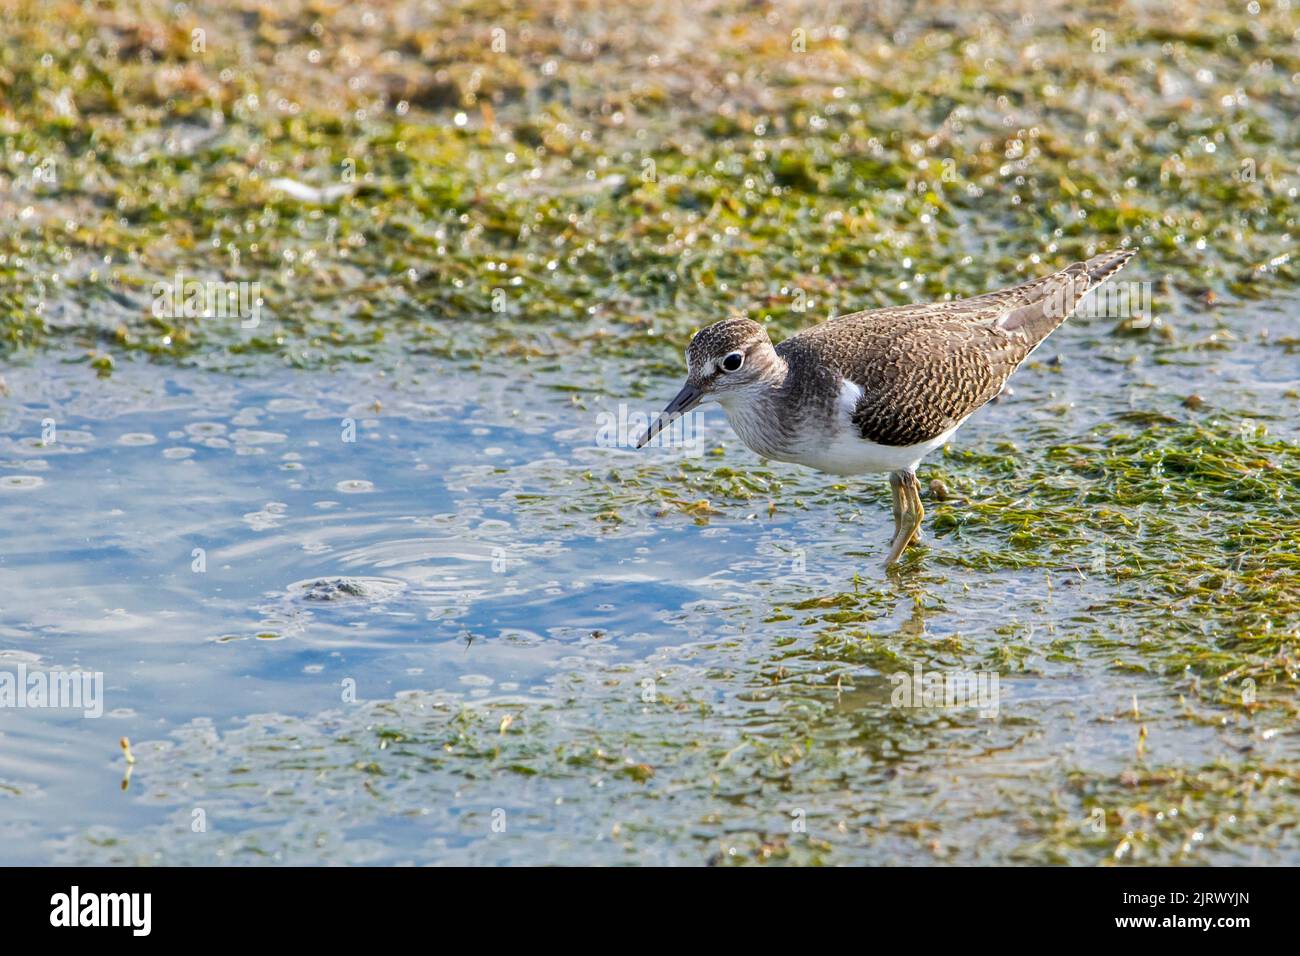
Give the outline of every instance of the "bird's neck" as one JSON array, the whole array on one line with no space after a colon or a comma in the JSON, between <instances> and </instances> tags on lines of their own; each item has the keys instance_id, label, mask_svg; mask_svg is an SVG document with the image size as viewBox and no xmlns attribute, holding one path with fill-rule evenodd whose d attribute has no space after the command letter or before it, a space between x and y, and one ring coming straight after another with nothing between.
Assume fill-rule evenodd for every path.
<instances>
[{"instance_id":1,"label":"bird's neck","mask_svg":"<svg viewBox=\"0 0 1300 956\"><path fill-rule=\"evenodd\" d=\"M788 452L792 437L789 411L786 407L789 390L786 385L791 371L786 361L779 356L773 356L772 365L762 378L751 386L719 397L719 402L732 428L746 445L758 454L768 458L783 459Z\"/></svg>"}]
</instances>

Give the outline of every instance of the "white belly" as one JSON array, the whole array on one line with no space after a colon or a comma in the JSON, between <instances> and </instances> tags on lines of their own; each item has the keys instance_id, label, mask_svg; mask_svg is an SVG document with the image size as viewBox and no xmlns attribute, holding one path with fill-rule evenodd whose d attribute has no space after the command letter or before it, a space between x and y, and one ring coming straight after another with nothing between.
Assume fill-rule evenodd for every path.
<instances>
[{"instance_id":1,"label":"white belly","mask_svg":"<svg viewBox=\"0 0 1300 956\"><path fill-rule=\"evenodd\" d=\"M914 470L917 465L927 454L946 443L955 431L956 427L927 442L908 446L883 446L862 439L853 428L841 430L829 441L796 449L789 459L826 473L843 476L860 474Z\"/></svg>"}]
</instances>

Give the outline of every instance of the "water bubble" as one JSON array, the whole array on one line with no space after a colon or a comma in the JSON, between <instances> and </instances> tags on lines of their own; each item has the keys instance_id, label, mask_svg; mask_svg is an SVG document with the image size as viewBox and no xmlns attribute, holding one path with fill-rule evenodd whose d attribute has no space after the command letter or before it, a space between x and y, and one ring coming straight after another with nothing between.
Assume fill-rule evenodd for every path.
<instances>
[{"instance_id":1,"label":"water bubble","mask_svg":"<svg viewBox=\"0 0 1300 956\"><path fill-rule=\"evenodd\" d=\"M241 445L259 445L284 442L288 439L285 434L267 431L240 429L231 434L231 439Z\"/></svg>"},{"instance_id":2,"label":"water bubble","mask_svg":"<svg viewBox=\"0 0 1300 956\"><path fill-rule=\"evenodd\" d=\"M185 426L185 432L195 438L204 438L224 434L227 430L227 425L216 422L196 422Z\"/></svg>"}]
</instances>

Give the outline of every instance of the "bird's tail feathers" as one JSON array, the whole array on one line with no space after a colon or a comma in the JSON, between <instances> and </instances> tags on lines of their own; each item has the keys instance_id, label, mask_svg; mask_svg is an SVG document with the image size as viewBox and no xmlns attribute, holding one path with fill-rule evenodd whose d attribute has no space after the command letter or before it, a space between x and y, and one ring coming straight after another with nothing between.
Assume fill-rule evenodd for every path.
<instances>
[{"instance_id":1,"label":"bird's tail feathers","mask_svg":"<svg viewBox=\"0 0 1300 956\"><path fill-rule=\"evenodd\" d=\"M1006 313L997 324L1008 332L1019 332L1036 342L1044 339L1074 312L1083 296L1117 273L1136 254L1134 249L1122 249L1092 257L1085 261L1075 263L1045 280L1034 290L1037 294Z\"/></svg>"}]
</instances>

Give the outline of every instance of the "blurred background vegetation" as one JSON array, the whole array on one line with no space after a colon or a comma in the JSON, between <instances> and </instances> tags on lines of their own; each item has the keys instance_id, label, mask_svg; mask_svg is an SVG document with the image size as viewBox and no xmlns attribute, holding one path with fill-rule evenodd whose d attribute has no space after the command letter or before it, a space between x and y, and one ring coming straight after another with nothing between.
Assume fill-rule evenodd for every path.
<instances>
[{"instance_id":1,"label":"blurred background vegetation","mask_svg":"<svg viewBox=\"0 0 1300 956\"><path fill-rule=\"evenodd\" d=\"M525 359L584 351L637 355L675 368L683 334L736 308L789 330L830 312L982 291L1128 241L1140 247L1161 315L1267 294L1296 281L1294 229L1300 146L1300 16L1285 0L1239 3L994 2L821 4L672 0L613 8L602 2L42 2L8 4L0 56L0 340L9 357L40 346L72 347L105 370L131 351L225 367L268 352L300 366L428 353L473 363L487 354ZM264 319L251 331L228 319L162 319L151 314L152 284L181 270L186 277L261 283ZM1159 322L1142 334L1174 334Z\"/></svg>"}]
</instances>

